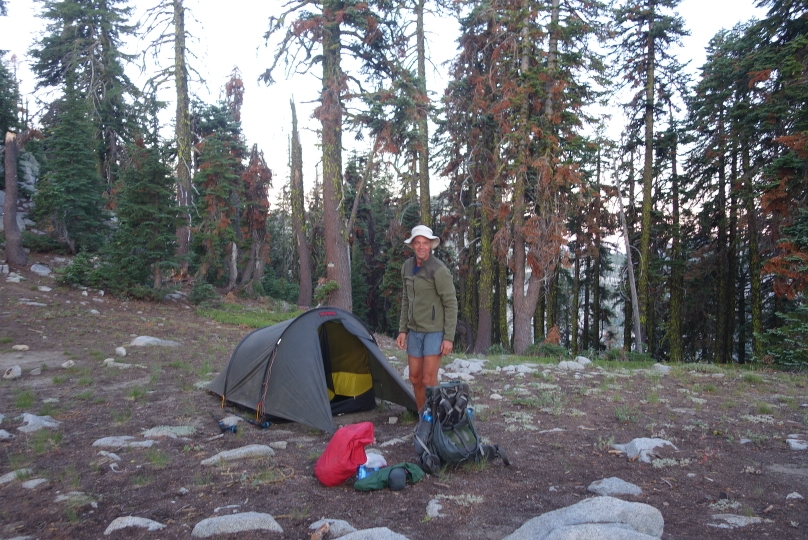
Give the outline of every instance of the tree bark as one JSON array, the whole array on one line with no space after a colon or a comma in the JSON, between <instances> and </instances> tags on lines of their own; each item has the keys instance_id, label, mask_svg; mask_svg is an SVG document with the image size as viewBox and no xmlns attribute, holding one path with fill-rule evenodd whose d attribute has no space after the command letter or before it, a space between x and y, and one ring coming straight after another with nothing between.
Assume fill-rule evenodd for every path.
<instances>
[{"instance_id":1,"label":"tree bark","mask_svg":"<svg viewBox=\"0 0 808 540\"><path fill-rule=\"evenodd\" d=\"M737 228L738 184L737 149L733 144L732 159L730 167L731 179L728 187L730 192L727 248L727 268L728 278L726 286L727 310L728 315L727 324L727 338L726 345L728 362L734 362L734 345L736 325L736 285L738 269L737 264Z\"/></svg>"},{"instance_id":2,"label":"tree bark","mask_svg":"<svg viewBox=\"0 0 808 540\"><path fill-rule=\"evenodd\" d=\"M622 225L626 251L627 263L626 261L631 298L630 304L633 315L633 327L635 331L637 352L641 354L644 352L644 342L642 336L642 328L640 316L637 287L635 282L630 240L629 231L623 206L622 197L620 188L619 177L617 177L619 211ZM625 346L630 350L630 342L626 341ZM628 328L629 322L627 317L626 325ZM628 336L630 339L630 332L627 332Z\"/></svg>"},{"instance_id":3,"label":"tree bark","mask_svg":"<svg viewBox=\"0 0 808 540\"><path fill-rule=\"evenodd\" d=\"M580 256L578 244L576 243L574 266L573 284L572 291L572 304L571 309L572 313L571 330L571 348L573 355L577 355L579 348L579 311L580 275Z\"/></svg>"},{"instance_id":4,"label":"tree bark","mask_svg":"<svg viewBox=\"0 0 808 540\"><path fill-rule=\"evenodd\" d=\"M506 263L497 263L498 280L497 293L499 307L497 321L498 326L499 342L506 350L510 350L510 342L508 314L508 268Z\"/></svg>"},{"instance_id":5,"label":"tree bark","mask_svg":"<svg viewBox=\"0 0 808 540\"><path fill-rule=\"evenodd\" d=\"M5 137L4 163L5 171L5 197L3 209L3 222L5 234L5 256L9 265L15 267L25 267L28 263L28 258L22 246L21 233L17 221L18 178L17 169L19 151L29 137L30 131L26 129L21 136L11 132L6 132Z\"/></svg>"},{"instance_id":6,"label":"tree bark","mask_svg":"<svg viewBox=\"0 0 808 540\"><path fill-rule=\"evenodd\" d=\"M187 212L187 222L177 229L177 236L178 242L177 255L180 261L180 273L182 277L188 274L188 260L191 230L191 216L190 209L192 202L191 190L192 186L192 170L190 110L188 87L188 73L185 55L186 51L186 37L184 19L185 12L182 0L173 0L174 14L174 71L177 99L175 125L175 140L177 148L177 204Z\"/></svg>"},{"instance_id":7,"label":"tree bark","mask_svg":"<svg viewBox=\"0 0 808 540\"><path fill-rule=\"evenodd\" d=\"M583 315L582 341L581 346L584 351L590 348L590 295L592 279L591 278L592 260L590 256L585 257L584 280L584 292Z\"/></svg>"},{"instance_id":8,"label":"tree bark","mask_svg":"<svg viewBox=\"0 0 808 540\"><path fill-rule=\"evenodd\" d=\"M716 325L714 349L714 358L715 362L724 364L728 363L730 350L727 346L728 338L728 299L727 295L728 289L727 225L726 200L726 182L723 109L719 112L718 125L718 156L717 215L718 220L717 245L716 253L717 257L716 310Z\"/></svg>"},{"instance_id":9,"label":"tree bark","mask_svg":"<svg viewBox=\"0 0 808 540\"><path fill-rule=\"evenodd\" d=\"M422 101L418 111L418 171L420 190L420 205L421 223L431 227L430 183L429 172L428 120L429 99L427 94L425 66L425 43L424 18L425 0L416 0L415 8L416 14L416 38L417 60L418 88Z\"/></svg>"},{"instance_id":10,"label":"tree bark","mask_svg":"<svg viewBox=\"0 0 808 540\"><path fill-rule=\"evenodd\" d=\"M307 238L307 231L304 198L304 190L302 164L302 147L300 141L294 100L289 100L292 112L291 168L290 204L292 213L292 222L297 245L299 268L299 294L296 305L307 307L312 305L312 275L311 260Z\"/></svg>"},{"instance_id":11,"label":"tree bark","mask_svg":"<svg viewBox=\"0 0 808 540\"><path fill-rule=\"evenodd\" d=\"M528 144L529 136L527 132L530 128L529 119L529 101L525 96L520 113L520 118L523 123L521 128L524 132L521 138L519 154L522 163L520 168L515 175L512 206L513 210L512 224L513 230L513 321L513 349L516 354L523 354L531 342L532 321L540 290L541 277L532 271L528 282L526 274L526 253L527 245L522 230L525 224L527 169L529 165L529 149ZM526 16L521 32L522 37L521 72L527 74L529 65L529 21Z\"/></svg>"},{"instance_id":12,"label":"tree bark","mask_svg":"<svg viewBox=\"0 0 808 540\"><path fill-rule=\"evenodd\" d=\"M678 142L674 133L674 140L671 152L672 173L671 184L672 212L671 216L673 228L672 233L671 268L669 290L669 321L668 336L670 351L670 361L678 363L683 362L683 337L682 332L683 320L684 267L681 243L680 206L679 195L678 160Z\"/></svg>"},{"instance_id":13,"label":"tree bark","mask_svg":"<svg viewBox=\"0 0 808 540\"><path fill-rule=\"evenodd\" d=\"M493 239L493 225L486 211L487 202L481 200L480 217L481 238L480 247L480 277L477 288L478 294L478 322L474 352L480 354L485 354L492 345L492 329L493 321L492 317L494 280L495 276L494 270ZM488 190L481 191L481 196L485 196Z\"/></svg>"},{"instance_id":14,"label":"tree bark","mask_svg":"<svg viewBox=\"0 0 808 540\"><path fill-rule=\"evenodd\" d=\"M638 295L641 331L644 336L651 336L652 329L648 328L648 316L650 300L650 251L653 202L652 198L653 170L654 100L654 71L655 57L654 24L654 9L652 4L648 13L648 29L645 83L644 147L643 190L643 196L641 214L641 227Z\"/></svg>"},{"instance_id":15,"label":"tree bark","mask_svg":"<svg viewBox=\"0 0 808 540\"><path fill-rule=\"evenodd\" d=\"M758 238L757 213L755 205L748 142L744 140L744 145L742 150L744 193L749 250L750 288L749 304L752 326L752 351L755 359L760 359L763 355L763 345L761 339L763 330L761 279L761 262Z\"/></svg>"},{"instance_id":16,"label":"tree bark","mask_svg":"<svg viewBox=\"0 0 808 540\"><path fill-rule=\"evenodd\" d=\"M341 94L344 82L341 67L341 53L340 2L333 0L325 0L323 11L326 21L323 29L323 86L320 105L315 113L322 125L323 165L323 219L325 232L326 274L327 280L336 283L338 287L326 296L325 303L352 312L352 299L351 272L348 245L345 233L345 223L340 211L343 193L342 178L342 146L341 129L343 113L342 109Z\"/></svg>"}]
</instances>

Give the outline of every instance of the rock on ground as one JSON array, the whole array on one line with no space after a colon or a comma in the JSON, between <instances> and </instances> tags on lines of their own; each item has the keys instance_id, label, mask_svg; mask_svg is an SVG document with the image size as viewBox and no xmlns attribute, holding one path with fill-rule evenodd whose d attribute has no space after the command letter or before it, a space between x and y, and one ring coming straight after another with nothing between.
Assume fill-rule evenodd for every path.
<instances>
[{"instance_id":1,"label":"rock on ground","mask_svg":"<svg viewBox=\"0 0 808 540\"><path fill-rule=\"evenodd\" d=\"M711 517L716 520L721 520L726 523L708 523L708 526L719 528L739 528L754 524L771 523L774 521L768 519L764 519L759 517L754 517L732 514L716 514Z\"/></svg>"},{"instance_id":2,"label":"rock on ground","mask_svg":"<svg viewBox=\"0 0 808 540\"><path fill-rule=\"evenodd\" d=\"M612 477L595 481L588 486L588 491L596 493L599 495L642 495L642 490L640 487L616 477Z\"/></svg>"},{"instance_id":3,"label":"rock on ground","mask_svg":"<svg viewBox=\"0 0 808 540\"><path fill-rule=\"evenodd\" d=\"M46 266L39 264L35 264L31 266L30 270L38 275L43 277L51 274L51 269Z\"/></svg>"},{"instance_id":4,"label":"rock on ground","mask_svg":"<svg viewBox=\"0 0 808 540\"><path fill-rule=\"evenodd\" d=\"M272 532L283 533L283 529L281 527L270 514L254 512L244 512L205 519L197 524L192 531L192 537L197 538L206 538L220 535L257 530L264 530Z\"/></svg>"},{"instance_id":5,"label":"rock on ground","mask_svg":"<svg viewBox=\"0 0 808 540\"><path fill-rule=\"evenodd\" d=\"M18 469L1 476L0 477L0 485L19 479L24 479L29 477L32 473L32 469L28 468L24 468L22 469Z\"/></svg>"},{"instance_id":6,"label":"rock on ground","mask_svg":"<svg viewBox=\"0 0 808 540\"><path fill-rule=\"evenodd\" d=\"M138 336L128 345L133 346L158 346L177 347L181 345L179 342L169 340L165 340L154 337L148 336Z\"/></svg>"},{"instance_id":7,"label":"rock on ground","mask_svg":"<svg viewBox=\"0 0 808 540\"><path fill-rule=\"evenodd\" d=\"M396 533L385 527L374 528L361 530L342 536L342 540L408 540L406 536Z\"/></svg>"},{"instance_id":8,"label":"rock on ground","mask_svg":"<svg viewBox=\"0 0 808 540\"><path fill-rule=\"evenodd\" d=\"M48 482L48 480L44 478L38 478L36 479L29 480L22 483L22 487L26 489L34 489L40 485L44 484Z\"/></svg>"},{"instance_id":9,"label":"rock on ground","mask_svg":"<svg viewBox=\"0 0 808 540\"><path fill-rule=\"evenodd\" d=\"M536 368L530 365L526 364L521 364L517 365L510 365L501 367L497 365L496 371L509 374L528 374L536 372L537 370Z\"/></svg>"},{"instance_id":10,"label":"rock on ground","mask_svg":"<svg viewBox=\"0 0 808 540\"><path fill-rule=\"evenodd\" d=\"M147 448L153 446L156 442L153 440L135 441L133 436L114 436L110 437L105 437L97 440L91 445L94 447L127 448L134 448L143 447Z\"/></svg>"},{"instance_id":11,"label":"rock on ground","mask_svg":"<svg viewBox=\"0 0 808 540\"><path fill-rule=\"evenodd\" d=\"M528 521L504 540L534 540L538 539L571 540L597 539L602 540L648 540L660 538L663 532L664 521L661 513L655 508L643 503L629 502L610 497L594 497L564 508L549 512Z\"/></svg>"},{"instance_id":12,"label":"rock on ground","mask_svg":"<svg viewBox=\"0 0 808 540\"><path fill-rule=\"evenodd\" d=\"M426 510L427 516L433 519L440 517L444 517L446 516L440 512L444 508L437 499L433 499L429 501Z\"/></svg>"},{"instance_id":13,"label":"rock on ground","mask_svg":"<svg viewBox=\"0 0 808 540\"><path fill-rule=\"evenodd\" d=\"M452 362L444 366L445 371L449 372L470 374L477 373L483 370L486 360L474 359L465 360L457 358Z\"/></svg>"},{"instance_id":14,"label":"rock on ground","mask_svg":"<svg viewBox=\"0 0 808 540\"><path fill-rule=\"evenodd\" d=\"M118 517L110 523L104 533L104 535L110 535L112 532L129 527L135 527L144 528L150 531L156 531L165 528L165 525L155 521L145 518L133 516L126 516L124 517Z\"/></svg>"},{"instance_id":15,"label":"rock on ground","mask_svg":"<svg viewBox=\"0 0 808 540\"><path fill-rule=\"evenodd\" d=\"M573 361L562 361L557 365L558 369L565 370L570 370L577 371L584 370L585 366L579 362Z\"/></svg>"},{"instance_id":16,"label":"rock on ground","mask_svg":"<svg viewBox=\"0 0 808 540\"><path fill-rule=\"evenodd\" d=\"M196 428L193 426L159 426L143 431L142 435L147 438L151 438L170 437L170 438L185 437L192 435L196 432Z\"/></svg>"},{"instance_id":17,"label":"rock on ground","mask_svg":"<svg viewBox=\"0 0 808 540\"><path fill-rule=\"evenodd\" d=\"M7 380L19 378L22 373L21 367L18 365L14 365L6 370L2 378Z\"/></svg>"},{"instance_id":18,"label":"rock on ground","mask_svg":"<svg viewBox=\"0 0 808 540\"><path fill-rule=\"evenodd\" d=\"M51 416L39 416L28 413L22 413L23 421L27 424L24 426L17 427L18 430L26 433L30 433L38 430L44 428L56 429L62 422L54 420Z\"/></svg>"},{"instance_id":19,"label":"rock on ground","mask_svg":"<svg viewBox=\"0 0 808 540\"><path fill-rule=\"evenodd\" d=\"M200 465L207 466L217 465L222 462L233 461L248 458L253 458L270 457L275 455L274 449L266 445L254 444L231 450L221 452L212 457L202 461Z\"/></svg>"},{"instance_id":20,"label":"rock on ground","mask_svg":"<svg viewBox=\"0 0 808 540\"><path fill-rule=\"evenodd\" d=\"M357 531L357 529L350 525L347 521L336 519L324 518L312 523L309 528L310 530L314 531L326 523L330 525L328 532L328 538L336 539Z\"/></svg>"},{"instance_id":21,"label":"rock on ground","mask_svg":"<svg viewBox=\"0 0 808 540\"><path fill-rule=\"evenodd\" d=\"M667 440L656 438L636 438L626 444L616 444L611 447L617 450L626 453L629 459L633 459L638 458L640 462L651 463L651 457L655 455L655 449L666 446L670 446L677 450L676 446Z\"/></svg>"}]
</instances>

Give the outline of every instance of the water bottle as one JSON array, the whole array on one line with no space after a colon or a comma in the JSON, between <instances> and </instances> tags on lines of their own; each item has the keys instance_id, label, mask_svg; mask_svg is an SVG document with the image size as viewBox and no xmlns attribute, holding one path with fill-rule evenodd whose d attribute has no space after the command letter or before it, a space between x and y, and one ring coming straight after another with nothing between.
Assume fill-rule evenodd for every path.
<instances>
[{"instance_id":1,"label":"water bottle","mask_svg":"<svg viewBox=\"0 0 808 540\"><path fill-rule=\"evenodd\" d=\"M365 465L361 465L358 467L357 478L360 480L365 478L368 476L368 472L366 467Z\"/></svg>"},{"instance_id":2,"label":"water bottle","mask_svg":"<svg viewBox=\"0 0 808 540\"><path fill-rule=\"evenodd\" d=\"M472 407L468 407L470 408L467 408L467 414L469 418L473 418L473 414L474 410Z\"/></svg>"},{"instance_id":3,"label":"water bottle","mask_svg":"<svg viewBox=\"0 0 808 540\"><path fill-rule=\"evenodd\" d=\"M433 416L429 410L423 412L421 416L422 420L418 424L416 428L414 440L414 448L417 455L422 455L425 450L424 446L427 442L430 433L432 428Z\"/></svg>"}]
</instances>

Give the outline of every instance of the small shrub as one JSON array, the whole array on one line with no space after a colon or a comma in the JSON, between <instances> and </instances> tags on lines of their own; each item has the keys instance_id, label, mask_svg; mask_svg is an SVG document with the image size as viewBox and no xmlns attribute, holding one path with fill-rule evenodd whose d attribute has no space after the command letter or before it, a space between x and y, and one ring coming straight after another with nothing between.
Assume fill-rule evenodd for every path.
<instances>
[{"instance_id":1,"label":"small shrub","mask_svg":"<svg viewBox=\"0 0 808 540\"><path fill-rule=\"evenodd\" d=\"M68 246L55 240L55 239L48 235L36 234L29 231L21 231L22 246L29 249L33 253L66 254Z\"/></svg>"},{"instance_id":2,"label":"small shrub","mask_svg":"<svg viewBox=\"0 0 808 540\"><path fill-rule=\"evenodd\" d=\"M760 384L764 382L764 380L762 376L756 373L746 372L741 376L741 381L748 384Z\"/></svg>"},{"instance_id":3,"label":"small shrub","mask_svg":"<svg viewBox=\"0 0 808 540\"><path fill-rule=\"evenodd\" d=\"M335 280L330 280L323 283L317 285L314 291L313 299L316 304L322 304L326 298L330 295L330 293L339 289L339 285Z\"/></svg>"},{"instance_id":4,"label":"small shrub","mask_svg":"<svg viewBox=\"0 0 808 540\"><path fill-rule=\"evenodd\" d=\"M290 303L296 303L299 295L299 285L281 277L277 277L274 268L268 267L262 279L261 283L254 284L254 293ZM332 289L328 289L324 294L323 299L329 293Z\"/></svg>"},{"instance_id":5,"label":"small shrub","mask_svg":"<svg viewBox=\"0 0 808 540\"><path fill-rule=\"evenodd\" d=\"M780 312L776 314L783 323L780 327L768 330L763 337L764 346L768 353L758 361L767 365L774 363L792 368L804 369L808 364L808 349L804 346L808 338L808 305L797 304L791 313ZM803 213L803 222L808 213Z\"/></svg>"},{"instance_id":6,"label":"small shrub","mask_svg":"<svg viewBox=\"0 0 808 540\"><path fill-rule=\"evenodd\" d=\"M193 287L189 296L189 301L193 304L198 305L204 303L208 305L218 305L221 301L213 286L208 283L197 283Z\"/></svg>"},{"instance_id":7,"label":"small shrub","mask_svg":"<svg viewBox=\"0 0 808 540\"><path fill-rule=\"evenodd\" d=\"M563 346L550 343L535 343L537 344L532 344L526 349L524 354L527 356L540 357L561 358L569 356L569 352Z\"/></svg>"},{"instance_id":8,"label":"small shrub","mask_svg":"<svg viewBox=\"0 0 808 540\"><path fill-rule=\"evenodd\" d=\"M639 411L627 405L618 405L614 410L616 419L623 423L632 422L636 422L639 417Z\"/></svg>"},{"instance_id":9,"label":"small shrub","mask_svg":"<svg viewBox=\"0 0 808 540\"><path fill-rule=\"evenodd\" d=\"M27 409L31 407L34 403L36 399L35 394L30 390L19 390L15 392L15 396L14 405L19 409Z\"/></svg>"},{"instance_id":10,"label":"small shrub","mask_svg":"<svg viewBox=\"0 0 808 540\"><path fill-rule=\"evenodd\" d=\"M758 414L765 415L771 414L775 411L775 407L769 403L761 402L756 404L756 411Z\"/></svg>"},{"instance_id":11,"label":"small shrub","mask_svg":"<svg viewBox=\"0 0 808 540\"><path fill-rule=\"evenodd\" d=\"M156 449L152 448L146 452L146 457L150 464L156 468L160 469L164 468L171 463L171 457L167 454Z\"/></svg>"},{"instance_id":12,"label":"small shrub","mask_svg":"<svg viewBox=\"0 0 808 540\"><path fill-rule=\"evenodd\" d=\"M598 450L603 451L610 449L614 445L615 441L614 436L610 436L605 439L601 436L598 436L598 442L594 445Z\"/></svg>"},{"instance_id":13,"label":"small shrub","mask_svg":"<svg viewBox=\"0 0 808 540\"><path fill-rule=\"evenodd\" d=\"M139 486L145 486L151 483L154 479L149 475L145 474L141 474L135 476L133 480L134 485Z\"/></svg>"},{"instance_id":14,"label":"small shrub","mask_svg":"<svg viewBox=\"0 0 808 540\"><path fill-rule=\"evenodd\" d=\"M606 354L605 359L608 361L628 361L627 355L625 349L621 348L619 349L610 349Z\"/></svg>"},{"instance_id":15,"label":"small shrub","mask_svg":"<svg viewBox=\"0 0 808 540\"><path fill-rule=\"evenodd\" d=\"M63 438L63 434L59 431L52 431L48 429L42 429L33 433L28 440L28 446L35 454L40 455L45 453L59 446Z\"/></svg>"},{"instance_id":16,"label":"small shrub","mask_svg":"<svg viewBox=\"0 0 808 540\"><path fill-rule=\"evenodd\" d=\"M113 411L112 414L114 421L118 424L123 424L127 422L131 419L132 413L131 408L127 407L126 409Z\"/></svg>"},{"instance_id":17,"label":"small shrub","mask_svg":"<svg viewBox=\"0 0 808 540\"><path fill-rule=\"evenodd\" d=\"M63 273L59 276L58 281L63 284L74 285L87 285L91 274L94 268L93 259L92 255L87 252L82 251L76 255L71 263L65 268Z\"/></svg>"},{"instance_id":18,"label":"small shrub","mask_svg":"<svg viewBox=\"0 0 808 540\"><path fill-rule=\"evenodd\" d=\"M136 386L131 389L128 393L128 397L135 401L139 401L141 399L146 395L147 391L146 389L142 387Z\"/></svg>"},{"instance_id":19,"label":"small shrub","mask_svg":"<svg viewBox=\"0 0 808 540\"><path fill-rule=\"evenodd\" d=\"M501 343L497 343L488 348L487 354L491 356L499 356L508 354L509 352Z\"/></svg>"}]
</instances>

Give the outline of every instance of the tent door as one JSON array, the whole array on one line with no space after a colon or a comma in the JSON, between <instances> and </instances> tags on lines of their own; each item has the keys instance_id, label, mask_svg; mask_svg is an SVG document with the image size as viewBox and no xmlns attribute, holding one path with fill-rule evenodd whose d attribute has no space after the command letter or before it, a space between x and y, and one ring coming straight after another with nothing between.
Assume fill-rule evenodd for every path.
<instances>
[{"instance_id":1,"label":"tent door","mask_svg":"<svg viewBox=\"0 0 808 540\"><path fill-rule=\"evenodd\" d=\"M332 413L337 414L362 410L369 410L375 407L375 397L373 391L373 382L369 364L369 352L359 339L348 331L340 321L332 320L322 324L318 330L321 351L326 382L328 387L328 395L331 403Z\"/></svg>"}]
</instances>

